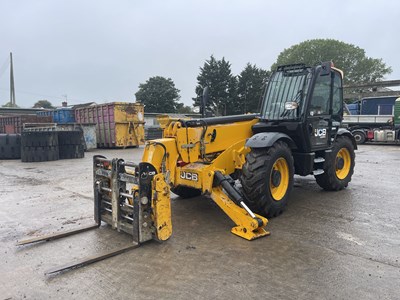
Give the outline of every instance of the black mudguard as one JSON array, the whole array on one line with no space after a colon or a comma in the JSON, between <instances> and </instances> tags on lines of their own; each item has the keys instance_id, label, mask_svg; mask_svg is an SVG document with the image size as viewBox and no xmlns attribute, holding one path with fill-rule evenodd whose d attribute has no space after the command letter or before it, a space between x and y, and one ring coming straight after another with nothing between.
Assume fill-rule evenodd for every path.
<instances>
[{"instance_id":1,"label":"black mudguard","mask_svg":"<svg viewBox=\"0 0 400 300\"><path fill-rule=\"evenodd\" d=\"M256 134L247 140L246 145L247 147L254 148L267 148L272 146L276 141L281 140L282 140L288 144L291 149L292 147L292 149L296 147L294 141L286 134L278 132L264 132Z\"/></svg>"},{"instance_id":2,"label":"black mudguard","mask_svg":"<svg viewBox=\"0 0 400 300\"><path fill-rule=\"evenodd\" d=\"M337 133L337 137L340 136L345 136L349 137L352 142L353 145L355 150L359 149L357 148L357 144L355 139L351 132L345 128L339 128Z\"/></svg>"}]
</instances>

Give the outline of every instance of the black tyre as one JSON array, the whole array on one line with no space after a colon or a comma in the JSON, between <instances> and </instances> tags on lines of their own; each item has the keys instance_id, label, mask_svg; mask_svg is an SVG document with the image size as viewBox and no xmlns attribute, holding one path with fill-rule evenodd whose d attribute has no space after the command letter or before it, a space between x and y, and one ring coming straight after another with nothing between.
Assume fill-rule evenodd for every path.
<instances>
[{"instance_id":1,"label":"black tyre","mask_svg":"<svg viewBox=\"0 0 400 300\"><path fill-rule=\"evenodd\" d=\"M172 188L171 187L171 191L182 198L186 199L187 198L191 198L196 197L201 195L201 190L196 189L179 185L181 186L179 186Z\"/></svg>"},{"instance_id":2,"label":"black tyre","mask_svg":"<svg viewBox=\"0 0 400 300\"><path fill-rule=\"evenodd\" d=\"M59 158L62 159L66 159L83 158L84 156L84 146L82 145L60 145L59 148Z\"/></svg>"},{"instance_id":3,"label":"black tyre","mask_svg":"<svg viewBox=\"0 0 400 300\"><path fill-rule=\"evenodd\" d=\"M270 149L253 149L247 154L245 163L242 169L241 182L246 198L247 203L251 209L260 214L269 218L278 216L285 210L288 200L288 198L293 186L294 166L292 154L290 149L285 142L278 141Z\"/></svg>"},{"instance_id":4,"label":"black tyre","mask_svg":"<svg viewBox=\"0 0 400 300\"><path fill-rule=\"evenodd\" d=\"M0 134L0 159L19 159L21 156L21 141L20 134Z\"/></svg>"},{"instance_id":5,"label":"black tyre","mask_svg":"<svg viewBox=\"0 0 400 300\"><path fill-rule=\"evenodd\" d=\"M60 159L67 159L84 158L84 143L83 132L78 130L73 131L62 131L58 132L59 152Z\"/></svg>"},{"instance_id":6,"label":"black tyre","mask_svg":"<svg viewBox=\"0 0 400 300\"><path fill-rule=\"evenodd\" d=\"M357 144L364 144L366 140L366 136L365 132L364 132L360 130L355 130L357 131L353 131L352 133Z\"/></svg>"},{"instance_id":7,"label":"black tyre","mask_svg":"<svg viewBox=\"0 0 400 300\"><path fill-rule=\"evenodd\" d=\"M59 158L59 151L58 146L32 147L26 146L21 148L21 161L24 162L36 162L51 161L58 160Z\"/></svg>"},{"instance_id":8,"label":"black tyre","mask_svg":"<svg viewBox=\"0 0 400 300\"><path fill-rule=\"evenodd\" d=\"M24 147L47 147L58 146L58 139L57 132L51 131L40 131L36 132L22 132L21 137L21 146Z\"/></svg>"},{"instance_id":9,"label":"black tyre","mask_svg":"<svg viewBox=\"0 0 400 300\"><path fill-rule=\"evenodd\" d=\"M335 140L331 154L325 158L324 169L324 173L320 175L315 176L317 182L319 186L326 190L331 191L336 191L341 190L348 186L354 171L355 159L354 146L352 142L348 137L344 136L340 136Z\"/></svg>"},{"instance_id":10,"label":"black tyre","mask_svg":"<svg viewBox=\"0 0 400 300\"><path fill-rule=\"evenodd\" d=\"M80 145L84 143L83 132L78 130L73 130L75 131L59 131L58 134L58 139L59 145Z\"/></svg>"},{"instance_id":11,"label":"black tyre","mask_svg":"<svg viewBox=\"0 0 400 300\"><path fill-rule=\"evenodd\" d=\"M36 132L23 132L21 135L21 162L38 162L58 160L59 158L58 137L57 132L51 131L40 131Z\"/></svg>"}]
</instances>

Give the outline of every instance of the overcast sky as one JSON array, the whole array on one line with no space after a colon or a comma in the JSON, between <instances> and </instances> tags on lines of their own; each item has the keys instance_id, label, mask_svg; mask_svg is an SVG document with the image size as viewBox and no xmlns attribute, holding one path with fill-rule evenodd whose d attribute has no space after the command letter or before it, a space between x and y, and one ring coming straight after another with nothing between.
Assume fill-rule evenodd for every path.
<instances>
[{"instance_id":1,"label":"overcast sky","mask_svg":"<svg viewBox=\"0 0 400 300\"><path fill-rule=\"evenodd\" d=\"M308 39L321 38L331 38L353 44L366 50L367 57L380 58L393 68L393 73L385 79L400 79L400 1L355 1L294 1L234 1L187 1L181 0L165 1L60 1L52 0L10 1L0 0L0 106L9 101L9 69L5 69L9 58L9 52L13 52L16 95L17 104L22 107L31 107L38 99L47 99L55 105L61 105L63 95L67 95L69 105L92 101L100 103L111 101L135 101L135 96L139 83L143 83L151 76L163 76L172 78L177 88L181 90L181 101L191 106L199 68L212 53L218 60L224 56L231 64L233 73L238 75L248 61L268 70L283 49Z\"/></svg>"}]
</instances>

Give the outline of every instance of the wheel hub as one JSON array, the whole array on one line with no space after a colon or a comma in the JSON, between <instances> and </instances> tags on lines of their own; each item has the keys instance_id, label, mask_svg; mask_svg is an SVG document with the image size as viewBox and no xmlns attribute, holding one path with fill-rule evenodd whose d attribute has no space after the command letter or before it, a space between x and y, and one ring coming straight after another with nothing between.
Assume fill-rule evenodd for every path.
<instances>
[{"instance_id":1,"label":"wheel hub","mask_svg":"<svg viewBox=\"0 0 400 300\"><path fill-rule=\"evenodd\" d=\"M344 166L344 159L342 157L338 157L336 163L336 169L338 170L342 170Z\"/></svg>"},{"instance_id":2,"label":"wheel hub","mask_svg":"<svg viewBox=\"0 0 400 300\"><path fill-rule=\"evenodd\" d=\"M272 185L276 187L280 185L281 179L281 174L279 170L273 170L272 172L271 181Z\"/></svg>"}]
</instances>

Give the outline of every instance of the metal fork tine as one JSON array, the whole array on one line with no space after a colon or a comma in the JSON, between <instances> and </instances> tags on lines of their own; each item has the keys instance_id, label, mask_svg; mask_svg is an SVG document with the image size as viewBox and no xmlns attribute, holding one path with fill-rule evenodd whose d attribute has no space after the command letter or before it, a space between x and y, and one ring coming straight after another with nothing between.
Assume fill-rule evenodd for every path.
<instances>
[{"instance_id":1,"label":"metal fork tine","mask_svg":"<svg viewBox=\"0 0 400 300\"><path fill-rule=\"evenodd\" d=\"M42 236L37 237L20 241L17 242L17 246L29 244L42 241L47 241L62 238L68 236L86 231L97 228L100 226L97 224L94 225L91 225L67 231L60 232Z\"/></svg>"},{"instance_id":2,"label":"metal fork tine","mask_svg":"<svg viewBox=\"0 0 400 300\"><path fill-rule=\"evenodd\" d=\"M114 250L101 253L83 258L66 264L61 266L55 267L50 269L45 272L45 275L48 275L71 269L76 268L82 267L92 263L106 259L117 255L133 249L139 247L139 244L134 243Z\"/></svg>"}]
</instances>

